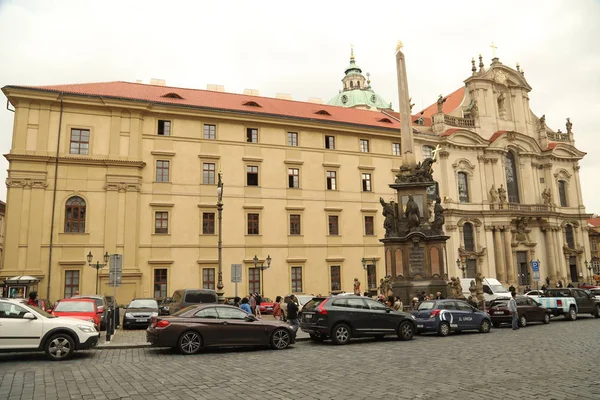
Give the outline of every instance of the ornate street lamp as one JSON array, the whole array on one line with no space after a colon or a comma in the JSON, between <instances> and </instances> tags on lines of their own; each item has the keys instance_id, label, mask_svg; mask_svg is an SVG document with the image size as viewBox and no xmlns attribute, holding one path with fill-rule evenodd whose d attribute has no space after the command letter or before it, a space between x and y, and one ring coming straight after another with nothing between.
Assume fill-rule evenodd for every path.
<instances>
[{"instance_id":1,"label":"ornate street lamp","mask_svg":"<svg viewBox=\"0 0 600 400\"><path fill-rule=\"evenodd\" d=\"M260 262L256 254L253 259L254 264L255 268L257 268L261 271L260 286L261 296L265 296L264 289L264 280L263 282L264 274L264 270L269 268L271 265L272 260L269 254L266 259L266 266L263 260L259 263Z\"/></svg>"},{"instance_id":2,"label":"ornate street lamp","mask_svg":"<svg viewBox=\"0 0 600 400\"><path fill-rule=\"evenodd\" d=\"M463 274L463 278L465 278L466 270L467 269L466 260L459 258L457 258L456 262L457 268L461 270Z\"/></svg>"},{"instance_id":3,"label":"ornate street lamp","mask_svg":"<svg viewBox=\"0 0 600 400\"><path fill-rule=\"evenodd\" d=\"M109 253L107 251L104 255L104 263L100 263L98 260L96 263L93 263L93 256L91 252L91 251L87 254L87 259L89 266L96 269L97 273L96 280L96 294L98 294L99 274L99 269L103 268L104 267L108 264L110 257Z\"/></svg>"},{"instance_id":4,"label":"ornate street lamp","mask_svg":"<svg viewBox=\"0 0 600 400\"><path fill-rule=\"evenodd\" d=\"M219 303L224 303L224 286L222 276L222 226L223 196L223 186L222 173L223 172L219 171L218 176L218 182L216 191L217 195L218 226L218 272L217 293Z\"/></svg>"}]
</instances>

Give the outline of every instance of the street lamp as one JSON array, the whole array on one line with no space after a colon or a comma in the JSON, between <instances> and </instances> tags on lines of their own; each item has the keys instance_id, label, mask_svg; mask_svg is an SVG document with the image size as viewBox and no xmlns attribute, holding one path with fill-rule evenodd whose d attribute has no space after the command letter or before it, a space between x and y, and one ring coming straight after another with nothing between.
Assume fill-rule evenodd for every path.
<instances>
[{"instance_id":1,"label":"street lamp","mask_svg":"<svg viewBox=\"0 0 600 400\"><path fill-rule=\"evenodd\" d=\"M467 268L466 264L466 260L465 260L461 258L457 258L456 262L457 268L461 270L463 274L463 278L465 278L466 268Z\"/></svg>"},{"instance_id":2,"label":"street lamp","mask_svg":"<svg viewBox=\"0 0 600 400\"><path fill-rule=\"evenodd\" d=\"M87 259L89 266L96 269L97 273L96 282L96 294L98 294L99 273L99 269L100 269L104 267L108 264L110 257L109 253L107 251L104 255L104 263L100 263L98 260L96 263L93 263L93 256L91 252L91 251L87 254Z\"/></svg>"},{"instance_id":3,"label":"street lamp","mask_svg":"<svg viewBox=\"0 0 600 400\"><path fill-rule=\"evenodd\" d=\"M266 261L266 266L263 260L259 263L260 262L256 254L253 259L254 264L255 268L256 268L260 269L261 273L260 284L261 297L265 295L264 290L264 280L263 282L264 275L263 271L271 266L271 259L270 255L267 256Z\"/></svg>"},{"instance_id":4,"label":"street lamp","mask_svg":"<svg viewBox=\"0 0 600 400\"><path fill-rule=\"evenodd\" d=\"M223 290L224 286L222 276L222 230L223 192L223 186L222 173L223 172L219 171L218 176L218 182L216 191L217 195L218 226L218 272L217 293L219 303L224 303L224 292Z\"/></svg>"}]
</instances>

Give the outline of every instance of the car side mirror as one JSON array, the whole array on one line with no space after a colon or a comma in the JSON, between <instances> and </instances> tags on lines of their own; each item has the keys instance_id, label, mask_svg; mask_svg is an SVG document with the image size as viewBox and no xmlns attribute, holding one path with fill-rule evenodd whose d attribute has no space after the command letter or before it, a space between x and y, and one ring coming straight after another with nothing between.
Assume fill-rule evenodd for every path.
<instances>
[{"instance_id":1,"label":"car side mirror","mask_svg":"<svg viewBox=\"0 0 600 400\"><path fill-rule=\"evenodd\" d=\"M245 321L252 322L257 321L257 318L253 315L250 314L248 315L244 318Z\"/></svg>"},{"instance_id":2,"label":"car side mirror","mask_svg":"<svg viewBox=\"0 0 600 400\"><path fill-rule=\"evenodd\" d=\"M30 312L28 312L23 315L23 319L32 320L36 319L34 315Z\"/></svg>"}]
</instances>

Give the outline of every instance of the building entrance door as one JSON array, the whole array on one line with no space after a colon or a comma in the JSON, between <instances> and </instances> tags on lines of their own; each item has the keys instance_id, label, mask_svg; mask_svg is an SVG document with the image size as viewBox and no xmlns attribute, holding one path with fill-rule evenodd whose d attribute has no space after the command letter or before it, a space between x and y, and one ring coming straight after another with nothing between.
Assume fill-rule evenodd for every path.
<instances>
[{"instance_id":1,"label":"building entrance door","mask_svg":"<svg viewBox=\"0 0 600 400\"><path fill-rule=\"evenodd\" d=\"M477 269L476 265L477 261L476 259L467 259L466 262L466 278L475 278L477 273Z\"/></svg>"},{"instance_id":2,"label":"building entrance door","mask_svg":"<svg viewBox=\"0 0 600 400\"><path fill-rule=\"evenodd\" d=\"M518 281L520 286L526 286L530 285L530 276L529 267L527 259L527 251L517 251L517 256Z\"/></svg>"},{"instance_id":3,"label":"building entrance door","mask_svg":"<svg viewBox=\"0 0 600 400\"><path fill-rule=\"evenodd\" d=\"M569 256L569 266L570 272L571 282L578 282L577 265L576 257L575 256L571 256L570 258Z\"/></svg>"}]
</instances>

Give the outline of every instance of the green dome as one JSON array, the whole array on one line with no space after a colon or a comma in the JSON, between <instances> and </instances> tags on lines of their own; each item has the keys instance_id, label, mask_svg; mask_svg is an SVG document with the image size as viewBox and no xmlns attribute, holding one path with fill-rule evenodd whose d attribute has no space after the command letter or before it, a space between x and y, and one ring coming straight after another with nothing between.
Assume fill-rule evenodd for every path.
<instances>
[{"instance_id":1,"label":"green dome","mask_svg":"<svg viewBox=\"0 0 600 400\"><path fill-rule=\"evenodd\" d=\"M361 106L370 108L385 109L391 109L392 107L390 102L388 102L369 88L370 89L359 89L343 91L332 98L327 104L330 105L345 107L359 107Z\"/></svg>"},{"instance_id":2,"label":"green dome","mask_svg":"<svg viewBox=\"0 0 600 400\"><path fill-rule=\"evenodd\" d=\"M359 74L363 72L362 71L355 63L355 61L352 57L349 65L346 69L344 74L348 75L351 73Z\"/></svg>"}]
</instances>

